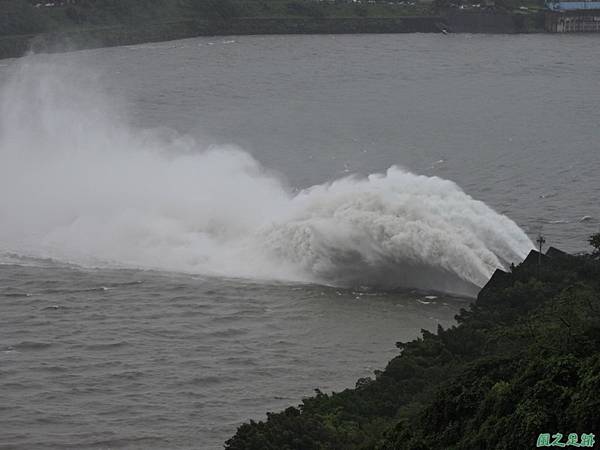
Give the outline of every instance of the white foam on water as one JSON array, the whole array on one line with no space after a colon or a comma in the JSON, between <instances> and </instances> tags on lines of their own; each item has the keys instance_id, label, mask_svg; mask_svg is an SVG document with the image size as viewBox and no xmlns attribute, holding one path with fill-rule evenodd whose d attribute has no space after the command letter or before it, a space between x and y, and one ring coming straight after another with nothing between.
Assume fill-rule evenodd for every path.
<instances>
[{"instance_id":1,"label":"white foam on water","mask_svg":"<svg viewBox=\"0 0 600 450\"><path fill-rule=\"evenodd\" d=\"M77 67L55 65L36 55L16 62L0 91L0 252L55 259L83 265L154 268L220 276L307 281L343 286L412 287L473 295L496 269L521 260L534 245L514 222L466 194L455 183L436 177L416 175L396 166L365 178L347 177L293 193L283 182L263 168L250 154L232 146L206 147L189 137L157 130L143 130L130 126L111 98L100 91L97 77Z\"/></svg>"}]
</instances>

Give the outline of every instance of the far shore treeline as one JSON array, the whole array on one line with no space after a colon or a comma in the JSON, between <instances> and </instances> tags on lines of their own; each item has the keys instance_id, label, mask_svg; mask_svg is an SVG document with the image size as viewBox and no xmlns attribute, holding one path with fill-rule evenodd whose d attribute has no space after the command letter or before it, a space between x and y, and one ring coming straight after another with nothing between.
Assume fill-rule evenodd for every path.
<instances>
[{"instance_id":1,"label":"far shore treeline","mask_svg":"<svg viewBox=\"0 0 600 450\"><path fill-rule=\"evenodd\" d=\"M194 20L225 20L235 18L348 18L424 16L437 14L442 10L502 12L519 11L535 11L544 7L543 0L368 0L361 1L343 0L0 0L0 36L4 36L71 31L90 27L133 26Z\"/></svg>"},{"instance_id":2,"label":"far shore treeline","mask_svg":"<svg viewBox=\"0 0 600 450\"><path fill-rule=\"evenodd\" d=\"M0 35L31 34L65 31L86 27L126 25L136 25L187 20L224 19L244 17L363 17L369 16L384 17L430 14L432 3L420 3L414 0L390 2L386 1L357 3L352 2L301 0L39 0L0 0Z\"/></svg>"},{"instance_id":3,"label":"far shore treeline","mask_svg":"<svg viewBox=\"0 0 600 450\"><path fill-rule=\"evenodd\" d=\"M265 421L245 423L226 444L227 450L382 450L497 449L514 450L547 447L553 442L580 447L594 447L600 436L600 270L600 233L588 239L593 248L592 253L573 256L552 248L543 256L533 250L527 259L508 273L497 271L472 306L456 315L457 325L433 333L423 330L421 338L397 345L401 353L373 378L359 379L355 388L329 394L318 391L314 397L304 399L301 405L278 413L268 413Z\"/></svg>"},{"instance_id":4,"label":"far shore treeline","mask_svg":"<svg viewBox=\"0 0 600 450\"><path fill-rule=\"evenodd\" d=\"M30 52L52 52L173 40L201 36L228 35L278 34L400 33L425 32L527 33L544 31L543 0L393 0L132 0L0 0L0 58L18 57Z\"/></svg>"}]
</instances>

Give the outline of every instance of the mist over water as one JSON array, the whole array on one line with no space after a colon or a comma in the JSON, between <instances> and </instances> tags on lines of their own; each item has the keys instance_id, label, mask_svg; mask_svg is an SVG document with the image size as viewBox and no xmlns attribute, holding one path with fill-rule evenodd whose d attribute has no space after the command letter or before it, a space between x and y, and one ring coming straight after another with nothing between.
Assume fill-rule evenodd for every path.
<instances>
[{"instance_id":1,"label":"mist over water","mask_svg":"<svg viewBox=\"0 0 600 450\"><path fill-rule=\"evenodd\" d=\"M112 107L113 100L101 92L97 76L80 68L52 64L39 59L25 59L16 65L1 88L0 183L1 220L0 239L2 250L35 257L49 257L84 265L152 268L222 276L316 282L343 286L408 287L474 294L497 268L520 261L532 247L530 240L511 220L464 193L455 183L435 177L417 176L398 167L363 178L350 176L294 193L243 149L225 146L208 146L167 129L142 130L129 126L122 108Z\"/></svg>"}]
</instances>

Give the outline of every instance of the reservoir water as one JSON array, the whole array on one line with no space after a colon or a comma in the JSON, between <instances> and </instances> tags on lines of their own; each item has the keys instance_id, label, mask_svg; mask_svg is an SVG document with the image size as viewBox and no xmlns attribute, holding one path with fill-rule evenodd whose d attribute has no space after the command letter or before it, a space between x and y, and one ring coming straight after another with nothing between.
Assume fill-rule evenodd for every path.
<instances>
[{"instance_id":1,"label":"reservoir water","mask_svg":"<svg viewBox=\"0 0 600 450\"><path fill-rule=\"evenodd\" d=\"M454 314L468 303L495 269L521 260L541 231L549 244L571 252L586 250L586 237L600 229L599 191L600 52L596 36L413 35L288 36L207 38L30 57L0 63L0 449L121 448L218 449L241 423L297 403L316 388L326 392L352 387L359 377L370 376L398 352L394 342L416 338L421 330L452 325Z\"/></svg>"}]
</instances>

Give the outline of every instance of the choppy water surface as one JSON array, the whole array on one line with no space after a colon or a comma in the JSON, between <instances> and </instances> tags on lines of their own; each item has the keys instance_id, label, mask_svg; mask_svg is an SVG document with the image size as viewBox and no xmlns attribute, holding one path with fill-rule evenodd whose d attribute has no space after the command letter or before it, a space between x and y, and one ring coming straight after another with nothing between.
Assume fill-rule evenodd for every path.
<instances>
[{"instance_id":1,"label":"choppy water surface","mask_svg":"<svg viewBox=\"0 0 600 450\"><path fill-rule=\"evenodd\" d=\"M585 237L599 228L600 161L597 145L600 61L596 36L471 36L383 35L379 36L304 36L209 38L29 58L0 65L0 448L219 448L241 422L296 403L315 388L325 391L348 388L398 353L393 343L417 336L421 328L448 326L467 299L412 290L389 291L395 284L473 295L495 268L520 259L532 246L530 239L541 229L551 244L573 252L585 249Z\"/></svg>"},{"instance_id":2,"label":"choppy water surface","mask_svg":"<svg viewBox=\"0 0 600 450\"><path fill-rule=\"evenodd\" d=\"M352 386L358 376L368 376L396 353L393 341L411 338L421 329L450 324L457 308L465 303L455 299L428 299L422 296L368 293L309 285L271 285L170 274L124 270L84 270L50 265L46 267L3 265L0 270L0 295L2 299L0 369L2 448L217 448L241 421L293 404L317 388L327 391Z\"/></svg>"}]
</instances>

